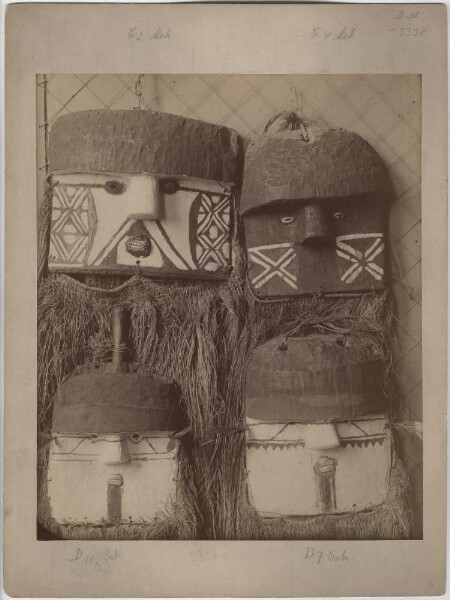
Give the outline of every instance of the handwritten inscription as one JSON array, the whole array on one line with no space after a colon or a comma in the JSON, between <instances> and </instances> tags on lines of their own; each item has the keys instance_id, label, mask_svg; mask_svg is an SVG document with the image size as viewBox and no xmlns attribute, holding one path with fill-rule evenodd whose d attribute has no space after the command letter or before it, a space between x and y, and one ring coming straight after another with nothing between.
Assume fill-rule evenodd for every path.
<instances>
[{"instance_id":1,"label":"handwritten inscription","mask_svg":"<svg viewBox=\"0 0 450 600\"><path fill-rule=\"evenodd\" d=\"M389 27L387 27L387 33L395 37L418 39L423 39L427 33L428 29L423 22L421 11L416 9L396 9L392 16L392 21ZM322 42L342 42L366 36L366 32L360 31L353 25L346 24L339 27L314 26L312 29L301 34L297 38L306 39Z\"/></svg>"},{"instance_id":2,"label":"handwritten inscription","mask_svg":"<svg viewBox=\"0 0 450 600\"><path fill-rule=\"evenodd\" d=\"M171 29L164 29L159 26L150 33L146 33L137 26L131 26L128 31L128 39L133 41L140 42L150 40L167 40L171 38L172 33Z\"/></svg>"},{"instance_id":3,"label":"handwritten inscription","mask_svg":"<svg viewBox=\"0 0 450 600\"><path fill-rule=\"evenodd\" d=\"M302 558L319 564L324 562L343 563L348 563L353 562L353 558L347 554L347 552L345 549L341 552L330 550L321 550L310 547L306 547L305 552Z\"/></svg>"},{"instance_id":4,"label":"handwritten inscription","mask_svg":"<svg viewBox=\"0 0 450 600\"><path fill-rule=\"evenodd\" d=\"M420 10L412 9L396 9L395 16L395 20L391 27L388 28L388 32L397 37L419 39L424 37L428 28L421 26L424 24L420 22L421 13Z\"/></svg>"},{"instance_id":5,"label":"handwritten inscription","mask_svg":"<svg viewBox=\"0 0 450 600\"><path fill-rule=\"evenodd\" d=\"M420 16L420 11L418 10L411 10L405 11L401 9L399 9L397 14L396 19L416 19Z\"/></svg>"},{"instance_id":6,"label":"handwritten inscription","mask_svg":"<svg viewBox=\"0 0 450 600\"><path fill-rule=\"evenodd\" d=\"M394 27L388 29L389 33L396 33L400 37L423 38L428 28L412 27Z\"/></svg>"},{"instance_id":7,"label":"handwritten inscription","mask_svg":"<svg viewBox=\"0 0 450 600\"><path fill-rule=\"evenodd\" d=\"M89 552L79 547L77 547L73 554L66 560L69 562L78 562L79 564L92 565L99 565L116 561L122 558L120 553L117 548L110 549L110 548L103 549L95 552Z\"/></svg>"},{"instance_id":8,"label":"handwritten inscription","mask_svg":"<svg viewBox=\"0 0 450 600\"><path fill-rule=\"evenodd\" d=\"M350 28L346 26L334 30L330 30L317 26L311 30L310 36L312 39L323 40L342 41L352 39L356 36L356 27Z\"/></svg>"}]
</instances>

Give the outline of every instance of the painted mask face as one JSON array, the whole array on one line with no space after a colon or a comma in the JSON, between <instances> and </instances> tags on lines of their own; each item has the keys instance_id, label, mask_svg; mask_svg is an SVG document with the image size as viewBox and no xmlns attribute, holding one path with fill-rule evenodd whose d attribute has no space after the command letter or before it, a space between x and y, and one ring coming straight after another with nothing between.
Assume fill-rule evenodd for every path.
<instances>
[{"instance_id":1,"label":"painted mask face","mask_svg":"<svg viewBox=\"0 0 450 600\"><path fill-rule=\"evenodd\" d=\"M247 420L247 466L250 494L256 509L262 516L302 516L341 512L355 512L379 505L386 501L391 463L391 435L385 415L368 419L338 423L335 429L336 444L333 448L313 447L307 442L317 425L272 422L268 424L257 420Z\"/></svg>"},{"instance_id":2,"label":"painted mask face","mask_svg":"<svg viewBox=\"0 0 450 600\"><path fill-rule=\"evenodd\" d=\"M298 202L294 201L280 202L245 216L245 230L250 282L257 296L264 297L324 293L359 292L385 286L385 223L383 199L374 194L341 198L333 198Z\"/></svg>"},{"instance_id":3,"label":"painted mask face","mask_svg":"<svg viewBox=\"0 0 450 600\"><path fill-rule=\"evenodd\" d=\"M53 518L61 524L102 525L119 522L134 523L151 522L159 512L176 495L176 453L178 442L170 444L172 432L148 431L121 435L115 434L68 436L62 434L54 437L50 446L48 474L48 492Z\"/></svg>"},{"instance_id":4,"label":"painted mask face","mask_svg":"<svg viewBox=\"0 0 450 600\"><path fill-rule=\"evenodd\" d=\"M225 279L231 267L231 209L233 188L237 180L239 144L236 132L224 127L175 115L144 110L99 110L72 113L59 117L51 127L48 147L49 171L52 176L52 217L48 263L51 271L86 274L136 274L138 266L143 274L158 278L185 277L196 279Z\"/></svg>"},{"instance_id":5,"label":"painted mask face","mask_svg":"<svg viewBox=\"0 0 450 600\"><path fill-rule=\"evenodd\" d=\"M361 293L386 286L385 235L385 221L386 203L390 190L385 168L375 150L357 134L343 130L313 130L309 138L299 137L299 131L281 133L276 136L262 136L251 143L246 152L240 211L244 219L249 281L255 294L261 298L327 293Z\"/></svg>"},{"instance_id":6,"label":"painted mask face","mask_svg":"<svg viewBox=\"0 0 450 600\"><path fill-rule=\"evenodd\" d=\"M135 274L138 266L144 274L165 277L186 275L201 278L225 278L231 266L230 219L232 196L231 187L208 180L154 176L145 174L123 174L117 173L77 174L54 174L54 181L49 259L49 270L62 272Z\"/></svg>"}]
</instances>

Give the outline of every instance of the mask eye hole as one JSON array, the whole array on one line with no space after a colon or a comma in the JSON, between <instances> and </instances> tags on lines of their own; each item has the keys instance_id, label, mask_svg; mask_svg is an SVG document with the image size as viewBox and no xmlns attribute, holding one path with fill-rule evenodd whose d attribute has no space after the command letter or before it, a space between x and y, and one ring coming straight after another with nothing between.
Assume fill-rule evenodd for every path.
<instances>
[{"instance_id":1,"label":"mask eye hole","mask_svg":"<svg viewBox=\"0 0 450 600\"><path fill-rule=\"evenodd\" d=\"M294 222L294 217L290 216L286 216L281 218L281 223L285 225L290 224Z\"/></svg>"},{"instance_id":2,"label":"mask eye hole","mask_svg":"<svg viewBox=\"0 0 450 600\"><path fill-rule=\"evenodd\" d=\"M166 194L173 194L177 192L179 188L179 184L177 180L175 179L165 179L160 182L160 187L162 192Z\"/></svg>"},{"instance_id":3,"label":"mask eye hole","mask_svg":"<svg viewBox=\"0 0 450 600\"><path fill-rule=\"evenodd\" d=\"M112 181L107 181L104 186L105 190L109 193L115 195L119 195L125 192L125 184L119 181L115 180L110 180Z\"/></svg>"},{"instance_id":4,"label":"mask eye hole","mask_svg":"<svg viewBox=\"0 0 450 600\"><path fill-rule=\"evenodd\" d=\"M333 214L333 218L337 220L341 220L345 218L346 217L345 213L341 212L336 212Z\"/></svg>"}]
</instances>

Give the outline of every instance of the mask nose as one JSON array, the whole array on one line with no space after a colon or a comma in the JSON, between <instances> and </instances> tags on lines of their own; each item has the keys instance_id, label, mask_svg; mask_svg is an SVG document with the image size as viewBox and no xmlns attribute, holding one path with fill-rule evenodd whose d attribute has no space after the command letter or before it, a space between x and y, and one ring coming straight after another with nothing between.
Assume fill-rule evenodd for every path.
<instances>
[{"instance_id":1,"label":"mask nose","mask_svg":"<svg viewBox=\"0 0 450 600\"><path fill-rule=\"evenodd\" d=\"M304 439L306 448L318 450L323 450L336 448L340 446L339 436L336 430L336 425L329 423L322 424L308 424L305 428L305 432Z\"/></svg>"},{"instance_id":2,"label":"mask nose","mask_svg":"<svg viewBox=\"0 0 450 600\"><path fill-rule=\"evenodd\" d=\"M330 244L331 242L330 230L326 213L323 207L318 204L311 204L303 207L300 214L299 229L297 239L297 243L309 246L316 246L318 247Z\"/></svg>"},{"instance_id":3,"label":"mask nose","mask_svg":"<svg viewBox=\"0 0 450 600\"><path fill-rule=\"evenodd\" d=\"M122 439L116 435L104 435L104 441L97 442L100 444L100 460L105 464L110 464L110 465L127 463L131 460L126 439Z\"/></svg>"},{"instance_id":4,"label":"mask nose","mask_svg":"<svg viewBox=\"0 0 450 600\"><path fill-rule=\"evenodd\" d=\"M147 219L151 220L155 220L159 218L161 214L161 208L162 198L161 189L159 180L153 177L149 177L146 182L147 184L147 189L145 190L145 194L147 198Z\"/></svg>"},{"instance_id":5,"label":"mask nose","mask_svg":"<svg viewBox=\"0 0 450 600\"><path fill-rule=\"evenodd\" d=\"M144 220L155 220L161 218L162 206L162 196L160 182L156 177L146 175L144 176L137 176L132 179L129 191L129 197L128 201L130 209L129 218Z\"/></svg>"}]
</instances>

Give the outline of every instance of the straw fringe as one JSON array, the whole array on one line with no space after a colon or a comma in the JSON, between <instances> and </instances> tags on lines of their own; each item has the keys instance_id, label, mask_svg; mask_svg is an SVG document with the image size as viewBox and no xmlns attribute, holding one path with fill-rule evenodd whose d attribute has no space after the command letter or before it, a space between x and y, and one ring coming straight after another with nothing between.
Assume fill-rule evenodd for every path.
<instances>
[{"instance_id":1,"label":"straw fringe","mask_svg":"<svg viewBox=\"0 0 450 600\"><path fill-rule=\"evenodd\" d=\"M75 539L269 539L303 536L320 539L339 535L361 539L371 535L403 536L410 519L400 499L396 510L389 501L380 513L355 515L338 518L330 515L318 517L314 526L266 525L254 516L247 500L245 460L246 449L244 392L246 367L251 351L273 336L301 336L313 333L334 333L360 336L371 341L383 358L386 376L386 394L390 394L389 382L393 372L390 333L393 315L388 293L371 293L361 297L322 297L263 303L254 301L245 283L246 261L239 229L234 240L235 266L227 283L188 284L184 283L157 283L146 278L90 277L81 282L64 275L41 276L38 292L38 417L40 432L50 432L54 397L59 385L78 365L109 359L112 343L110 324L113 305L128 304L131 312L130 348L132 361L151 372L173 378L180 387L182 401L192 432L181 440L178 457L178 494L164 515L159 515L154 523L96 527L82 526L70 527L55 523L52 517L46 489L47 458L43 449L39 454L39 522L58 536ZM402 499L402 480L393 478L392 485ZM253 514L249 534L249 514Z\"/></svg>"},{"instance_id":2,"label":"straw fringe","mask_svg":"<svg viewBox=\"0 0 450 600\"><path fill-rule=\"evenodd\" d=\"M221 487L234 486L233 477L229 480L227 454L234 469L236 464L236 447L223 439L205 441L208 430L219 427L231 429L238 427L242 418L242 408L236 413L232 397L235 393L234 380L228 376L244 362L239 357L247 351L246 329L240 316L244 312L236 306L244 297L240 294L233 294L232 288L207 285L191 287L157 284L145 279L136 280L127 286L121 285L116 292L92 290L68 277L51 275L39 286L38 356L39 388L39 422L41 431L50 431L54 396L58 387L77 365L108 359L112 344L110 326L113 306L121 302L131 307L131 328L129 344L133 361L152 372L167 376L177 381L182 393L182 399L192 430L192 437L185 442L185 467L180 476L185 481L190 480L185 503L196 516L202 537L221 536L225 523L234 524L232 516L237 510L238 493L220 491ZM222 508L218 505L218 496L223 497Z\"/></svg>"}]
</instances>

